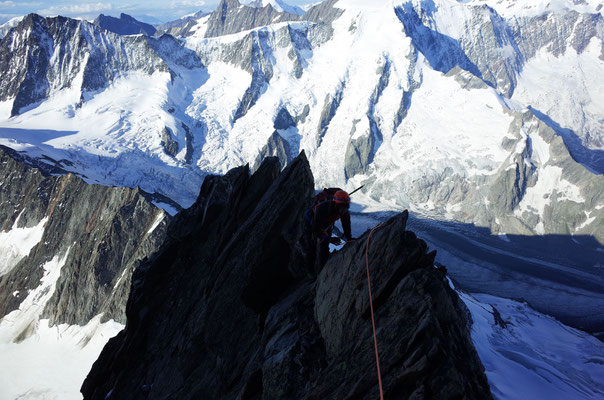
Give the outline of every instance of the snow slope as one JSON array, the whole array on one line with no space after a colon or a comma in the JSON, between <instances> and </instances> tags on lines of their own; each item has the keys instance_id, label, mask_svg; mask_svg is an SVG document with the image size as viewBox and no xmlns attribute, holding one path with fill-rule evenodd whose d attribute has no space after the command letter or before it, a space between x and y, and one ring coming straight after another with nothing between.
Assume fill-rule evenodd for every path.
<instances>
[{"instance_id":1,"label":"snow slope","mask_svg":"<svg viewBox=\"0 0 604 400\"><path fill-rule=\"evenodd\" d=\"M110 186L140 187L149 192L158 192L168 194L176 201L187 205L196 195L202 175L201 171L187 168L184 161L185 152L181 151L175 158L165 153L162 147L160 133L166 126L178 134L182 149L186 149L183 129L170 113L165 110L165 104L170 102L170 90L177 93L180 88L176 85L169 87L170 74L158 72L150 76L136 73L132 73L116 81L106 89L78 107L79 97L77 91L63 91L50 98L31 111L7 120L0 129L0 144L20 150L25 150L29 155L38 156L44 154L56 160L67 159L75 164L65 169L81 174L90 183L98 183ZM187 84L192 85L201 80L205 73L201 71L193 75Z\"/></svg>"},{"instance_id":2,"label":"snow slope","mask_svg":"<svg viewBox=\"0 0 604 400\"><path fill-rule=\"evenodd\" d=\"M63 325L48 327L48 320L42 320L38 322L36 335L30 337L19 343L9 342L0 342L0 366L3 372L0 377L0 399L29 399L60 400L81 399L80 387L90 369L108 340L122 330L124 326L112 321L100 323L101 316L97 316L84 327ZM3 321L0 325L0 332L8 323Z\"/></svg>"},{"instance_id":3,"label":"snow slope","mask_svg":"<svg viewBox=\"0 0 604 400\"><path fill-rule=\"evenodd\" d=\"M525 2L513 0L501 0L497 1L487 0L465 0L472 5L487 5L495 9L501 15L505 17L524 16L530 16L541 15L547 12L561 13L565 13L572 10L581 13L597 13L602 11L602 0L584 0L580 1L566 0L534 0L530 2Z\"/></svg>"},{"instance_id":4,"label":"snow slope","mask_svg":"<svg viewBox=\"0 0 604 400\"><path fill-rule=\"evenodd\" d=\"M494 397L499 400L536 399L564 400L571 399L598 399L604 397L604 384L601 378L604 374L604 343L583 332L567 327L550 317L539 314L523 303L482 294L470 294L458 292L471 313L474 324L472 330L472 338L482 362Z\"/></svg>"},{"instance_id":5,"label":"snow slope","mask_svg":"<svg viewBox=\"0 0 604 400\"><path fill-rule=\"evenodd\" d=\"M7 32L18 24L23 18L24 17L15 17L4 23L0 25L0 39L5 36Z\"/></svg>"},{"instance_id":6,"label":"snow slope","mask_svg":"<svg viewBox=\"0 0 604 400\"><path fill-rule=\"evenodd\" d=\"M47 320L40 320L40 316L53 293L62 268L69 252L61 256L57 256L42 266L45 272L39 286L34 290L26 294L18 309L0 319L0 367L3 372L0 376L0 399L81 399L79 389L90 368L107 341L124 327L113 321L102 323L100 314L83 327L62 325L50 327ZM28 337L28 332L35 333ZM19 296L19 292L12 295Z\"/></svg>"},{"instance_id":7,"label":"snow slope","mask_svg":"<svg viewBox=\"0 0 604 400\"><path fill-rule=\"evenodd\" d=\"M305 11L301 8L297 6L293 6L288 4L281 0L254 0L247 3L244 0L240 3L253 7L257 7L261 8L270 5L278 12L285 12L291 14L295 14L300 15L304 14Z\"/></svg>"},{"instance_id":8,"label":"snow slope","mask_svg":"<svg viewBox=\"0 0 604 400\"><path fill-rule=\"evenodd\" d=\"M7 274L13 268L18 264L20 260L27 256L32 248L39 243L42 238L47 218L42 219L36 226L30 227L17 227L21 214L15 221L11 229L7 231L0 231L0 276Z\"/></svg>"}]
</instances>

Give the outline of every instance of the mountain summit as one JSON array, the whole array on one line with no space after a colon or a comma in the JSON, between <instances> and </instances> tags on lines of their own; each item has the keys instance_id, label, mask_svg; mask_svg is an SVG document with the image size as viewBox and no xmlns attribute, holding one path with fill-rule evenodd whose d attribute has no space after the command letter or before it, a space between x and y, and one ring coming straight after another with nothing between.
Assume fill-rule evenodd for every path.
<instances>
[{"instance_id":1,"label":"mountain summit","mask_svg":"<svg viewBox=\"0 0 604 400\"><path fill-rule=\"evenodd\" d=\"M279 12L285 12L285 13L301 15L305 13L303 9L299 7L290 5L281 0L254 0L249 2L243 2L248 6L254 7L261 8L265 7L269 5L274 9Z\"/></svg>"},{"instance_id":2,"label":"mountain summit","mask_svg":"<svg viewBox=\"0 0 604 400\"><path fill-rule=\"evenodd\" d=\"M108 16L101 14L94 20L94 24L103 29L122 35L129 35L144 34L149 36L153 36L157 30L153 26L139 21L129 15L122 13L119 18Z\"/></svg>"}]
</instances>

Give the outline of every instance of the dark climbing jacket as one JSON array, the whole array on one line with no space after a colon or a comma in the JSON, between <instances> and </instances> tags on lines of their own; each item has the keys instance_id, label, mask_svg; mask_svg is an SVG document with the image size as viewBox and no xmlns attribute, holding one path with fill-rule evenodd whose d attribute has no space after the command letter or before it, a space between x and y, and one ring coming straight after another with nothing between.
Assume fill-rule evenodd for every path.
<instances>
[{"instance_id":1,"label":"dark climbing jacket","mask_svg":"<svg viewBox=\"0 0 604 400\"><path fill-rule=\"evenodd\" d=\"M345 237L347 241L352 238L350 213L348 211L342 215L339 214L335 203L330 199L319 203L307 211L306 216L306 220L310 227L313 236L322 240L329 239L335 223L339 218L341 221Z\"/></svg>"}]
</instances>

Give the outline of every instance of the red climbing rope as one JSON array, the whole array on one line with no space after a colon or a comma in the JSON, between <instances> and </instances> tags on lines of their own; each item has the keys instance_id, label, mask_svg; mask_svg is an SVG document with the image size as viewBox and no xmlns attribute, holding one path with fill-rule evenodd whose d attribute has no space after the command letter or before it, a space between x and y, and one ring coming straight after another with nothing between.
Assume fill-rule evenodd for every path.
<instances>
[{"instance_id":1,"label":"red climbing rope","mask_svg":"<svg viewBox=\"0 0 604 400\"><path fill-rule=\"evenodd\" d=\"M370 239L374 231L383 224L379 224L372 229L368 237L366 247L366 267L368 284L369 296L369 300L371 313L371 317L373 330L373 336L375 351L377 369L379 386L380 395L380 399L383 400L384 399L383 394L382 382L381 375L379 358L376 332L374 314L372 299L372 295L369 269L368 252Z\"/></svg>"}]
</instances>

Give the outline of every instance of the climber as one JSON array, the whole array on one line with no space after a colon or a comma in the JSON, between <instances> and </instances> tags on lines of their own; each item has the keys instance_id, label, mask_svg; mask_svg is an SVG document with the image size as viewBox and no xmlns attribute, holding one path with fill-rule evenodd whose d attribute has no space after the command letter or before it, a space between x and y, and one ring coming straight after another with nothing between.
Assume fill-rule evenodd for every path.
<instances>
[{"instance_id":1,"label":"climber","mask_svg":"<svg viewBox=\"0 0 604 400\"><path fill-rule=\"evenodd\" d=\"M340 245L342 241L339 237L331 236L336 221L340 219L342 226L346 242L354 241L351 232L351 223L349 210L350 202L350 197L348 193L338 188L329 188L317 195L315 199L315 205L306 212L305 217L310 238L311 258L315 272L319 272L328 259L329 253L329 244Z\"/></svg>"}]
</instances>

